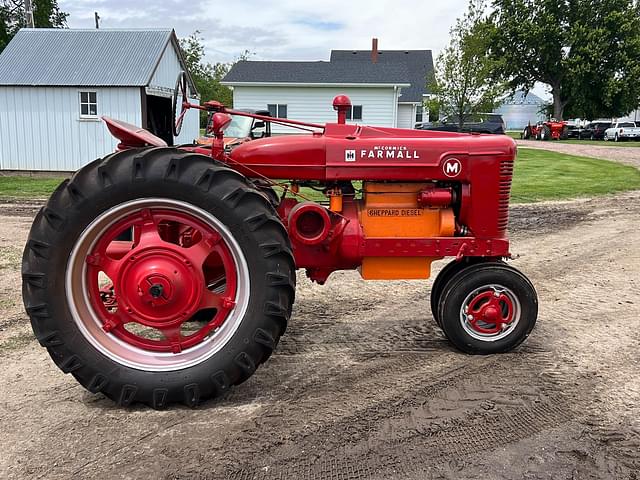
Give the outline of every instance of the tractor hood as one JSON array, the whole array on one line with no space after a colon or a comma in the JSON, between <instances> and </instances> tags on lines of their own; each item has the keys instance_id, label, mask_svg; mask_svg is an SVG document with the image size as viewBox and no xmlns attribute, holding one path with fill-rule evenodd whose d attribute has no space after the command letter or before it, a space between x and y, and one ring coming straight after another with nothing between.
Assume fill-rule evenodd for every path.
<instances>
[{"instance_id":1,"label":"tractor hood","mask_svg":"<svg viewBox=\"0 0 640 480\"><path fill-rule=\"evenodd\" d=\"M229 154L234 163L247 167L248 175L252 171L271 178L288 178L298 180L388 180L417 181L436 178L433 171L449 158L464 163L471 157L498 160L504 158L514 158L516 153L516 141L505 135L488 135L375 127L333 123L326 125L324 133L282 136L256 140L238 146Z\"/></svg>"}]
</instances>

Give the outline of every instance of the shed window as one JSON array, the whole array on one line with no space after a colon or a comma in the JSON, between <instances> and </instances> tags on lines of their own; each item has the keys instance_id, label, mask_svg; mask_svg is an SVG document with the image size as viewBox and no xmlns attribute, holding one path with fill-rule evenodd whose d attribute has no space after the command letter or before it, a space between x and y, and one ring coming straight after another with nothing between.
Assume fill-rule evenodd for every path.
<instances>
[{"instance_id":1,"label":"shed window","mask_svg":"<svg viewBox=\"0 0 640 480\"><path fill-rule=\"evenodd\" d=\"M96 92L92 92L82 91L80 94L80 117L97 117L97 96Z\"/></svg>"},{"instance_id":2,"label":"shed window","mask_svg":"<svg viewBox=\"0 0 640 480\"><path fill-rule=\"evenodd\" d=\"M268 103L267 108L271 117L280 118L287 118L287 104L269 104Z\"/></svg>"},{"instance_id":3,"label":"shed window","mask_svg":"<svg viewBox=\"0 0 640 480\"><path fill-rule=\"evenodd\" d=\"M417 105L416 108L416 123L424 122L423 121L423 106L421 105Z\"/></svg>"},{"instance_id":4,"label":"shed window","mask_svg":"<svg viewBox=\"0 0 640 480\"><path fill-rule=\"evenodd\" d=\"M349 120L362 120L362 105L353 105L350 110L349 109L346 113L346 119Z\"/></svg>"}]
</instances>

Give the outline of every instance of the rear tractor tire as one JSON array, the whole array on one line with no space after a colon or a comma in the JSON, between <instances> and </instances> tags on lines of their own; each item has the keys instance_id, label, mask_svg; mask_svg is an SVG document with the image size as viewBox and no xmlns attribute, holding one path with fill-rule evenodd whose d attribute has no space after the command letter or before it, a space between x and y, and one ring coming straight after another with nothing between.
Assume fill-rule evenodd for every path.
<instances>
[{"instance_id":1,"label":"rear tractor tire","mask_svg":"<svg viewBox=\"0 0 640 480\"><path fill-rule=\"evenodd\" d=\"M207 399L222 395L232 386L246 381L273 351L286 328L294 299L295 267L287 235L268 199L237 172L212 162L208 157L171 148L154 148L119 152L87 165L59 186L35 219L22 257L23 299L36 337L62 371L73 375L89 392L101 392L122 406L140 402L159 409L174 402L194 406Z\"/></svg>"},{"instance_id":2,"label":"rear tractor tire","mask_svg":"<svg viewBox=\"0 0 640 480\"><path fill-rule=\"evenodd\" d=\"M472 354L488 354L508 352L522 343L529 335L536 323L538 307L536 291L530 281L516 269L502 262L487 262L473 264L453 275L442 288L438 304L438 318L445 335L454 346L464 352Z\"/></svg>"},{"instance_id":3,"label":"rear tractor tire","mask_svg":"<svg viewBox=\"0 0 640 480\"><path fill-rule=\"evenodd\" d=\"M527 140L531 138L531 130L529 126L526 126L523 131L521 135L521 138L525 140Z\"/></svg>"}]
</instances>

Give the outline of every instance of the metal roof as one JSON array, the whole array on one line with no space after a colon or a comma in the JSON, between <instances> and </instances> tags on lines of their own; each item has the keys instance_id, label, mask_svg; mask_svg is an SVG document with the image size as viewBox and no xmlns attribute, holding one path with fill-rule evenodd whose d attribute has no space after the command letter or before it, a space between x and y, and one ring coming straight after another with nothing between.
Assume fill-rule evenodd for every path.
<instances>
[{"instance_id":1,"label":"metal roof","mask_svg":"<svg viewBox=\"0 0 640 480\"><path fill-rule=\"evenodd\" d=\"M178 46L174 31L165 29L151 30L124 30L94 29L90 30L58 29L21 29L0 55L0 85L59 86L144 86L148 85L168 43L172 41L180 57ZM184 60L180 59L184 68Z\"/></svg>"},{"instance_id":2,"label":"metal roof","mask_svg":"<svg viewBox=\"0 0 640 480\"><path fill-rule=\"evenodd\" d=\"M542 105L546 103L545 101L533 93L529 92L525 95L524 90L516 90L513 95L505 97L503 101L502 105Z\"/></svg>"},{"instance_id":3,"label":"metal roof","mask_svg":"<svg viewBox=\"0 0 640 480\"><path fill-rule=\"evenodd\" d=\"M434 70L432 54L431 50L378 50L377 60L377 64L401 64L405 65L409 75L404 80L412 85L408 88L403 88L401 93L400 102L422 102L424 94L430 93L427 87L427 77L432 75ZM372 63L372 50L332 50L330 60L332 63L339 62L344 62L351 63L358 62L358 69L362 65Z\"/></svg>"},{"instance_id":4,"label":"metal roof","mask_svg":"<svg viewBox=\"0 0 640 480\"><path fill-rule=\"evenodd\" d=\"M314 62L294 61L241 61L236 63L225 77L222 83L231 85L246 84L297 84L342 85L372 84L389 85L408 85L408 70L404 64L376 63L354 65L348 62L330 62L318 61Z\"/></svg>"}]
</instances>

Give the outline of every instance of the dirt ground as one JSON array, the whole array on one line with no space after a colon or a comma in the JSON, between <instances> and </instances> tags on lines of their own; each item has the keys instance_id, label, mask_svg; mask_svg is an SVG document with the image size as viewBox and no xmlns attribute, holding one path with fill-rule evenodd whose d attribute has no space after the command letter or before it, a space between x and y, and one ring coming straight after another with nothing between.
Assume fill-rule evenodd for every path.
<instances>
[{"instance_id":1,"label":"dirt ground","mask_svg":"<svg viewBox=\"0 0 640 480\"><path fill-rule=\"evenodd\" d=\"M640 147L615 146L616 144L612 142L596 141L586 144L569 144L551 141L544 142L533 140L516 140L519 146L530 148L544 149L566 154L591 157L611 160L640 168Z\"/></svg>"},{"instance_id":2,"label":"dirt ground","mask_svg":"<svg viewBox=\"0 0 640 480\"><path fill-rule=\"evenodd\" d=\"M117 478L216 479L570 479L640 479L640 191L596 199L517 206L511 210L512 251L520 256L512 263L526 273L539 291L540 313L537 326L527 342L514 353L484 357L463 355L450 347L432 319L428 302L430 281L364 282L353 272L334 274L326 286L316 286L301 276L293 317L275 355L248 381L222 399L206 403L195 410L177 407L158 412L145 407L119 408L102 396L89 394L70 376L63 375L33 339L20 302L19 259L31 220L29 207L5 207L0 213L0 479Z\"/></svg>"}]
</instances>

